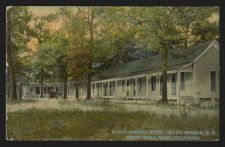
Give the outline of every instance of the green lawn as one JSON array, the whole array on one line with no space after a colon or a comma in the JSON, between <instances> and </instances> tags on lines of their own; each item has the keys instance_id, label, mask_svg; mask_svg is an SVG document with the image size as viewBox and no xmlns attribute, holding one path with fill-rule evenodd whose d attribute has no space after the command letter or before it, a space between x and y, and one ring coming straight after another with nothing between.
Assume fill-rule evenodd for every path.
<instances>
[{"instance_id":1,"label":"green lawn","mask_svg":"<svg viewBox=\"0 0 225 147\"><path fill-rule=\"evenodd\" d=\"M211 130L217 133L213 135L200 135L200 140L211 139L209 140L214 140L218 138L219 122L218 117L214 116L202 115L201 117L181 116L181 117L173 115L158 115L154 113L138 112L116 111L88 111L86 112L78 110L63 111L59 110L43 110L34 108L23 111L12 112L8 113L7 130L7 138L17 140L127 140L127 135L121 134L123 135L112 133L112 131L117 131L148 130L164 130L173 131L177 130L182 131L205 131ZM144 134L138 134L140 136Z\"/></svg>"}]
</instances>

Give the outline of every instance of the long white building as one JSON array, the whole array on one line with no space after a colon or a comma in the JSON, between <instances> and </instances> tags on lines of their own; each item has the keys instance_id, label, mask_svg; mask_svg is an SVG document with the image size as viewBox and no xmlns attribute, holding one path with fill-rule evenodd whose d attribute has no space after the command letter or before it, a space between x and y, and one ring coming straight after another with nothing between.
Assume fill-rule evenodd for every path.
<instances>
[{"instance_id":1,"label":"long white building","mask_svg":"<svg viewBox=\"0 0 225 147\"><path fill-rule=\"evenodd\" d=\"M217 41L208 41L183 49L181 49L174 51L181 56L175 57L169 55L168 59L167 94L169 100L178 103L184 103L188 101L198 102L201 101L218 101L220 85L219 84L220 71L219 60L219 46ZM137 99L158 100L162 98L162 60L160 55L156 55L145 59L137 60L111 68L96 77L92 82L92 98L126 99ZM84 81L79 87L79 94L81 98L86 98L86 85ZM75 98L75 90L74 86L70 86L68 91L69 97Z\"/></svg>"},{"instance_id":2,"label":"long white building","mask_svg":"<svg viewBox=\"0 0 225 147\"><path fill-rule=\"evenodd\" d=\"M172 54L168 56L167 89L168 100L177 103L185 103L190 101L195 102L206 101L217 102L219 97L220 83L219 46L218 42L214 40L201 43L195 45L184 49L178 49L174 52L178 55L173 57ZM104 98L116 100L117 99L148 100L159 101L162 97L162 60L161 55L156 55L151 57L139 60L137 60L111 68L105 71L100 75L93 77L91 84L91 94L93 99ZM87 88L86 81L80 83L78 88L79 98L86 98ZM68 83L68 97L74 99L75 99L76 95L74 83ZM35 91L33 91L34 95Z\"/></svg>"}]
</instances>

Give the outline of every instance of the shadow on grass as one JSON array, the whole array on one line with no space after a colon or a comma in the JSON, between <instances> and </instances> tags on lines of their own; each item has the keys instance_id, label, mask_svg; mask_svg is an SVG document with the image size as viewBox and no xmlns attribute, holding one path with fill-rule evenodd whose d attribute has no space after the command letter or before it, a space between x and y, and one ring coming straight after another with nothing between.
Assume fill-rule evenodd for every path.
<instances>
[{"instance_id":1,"label":"shadow on grass","mask_svg":"<svg viewBox=\"0 0 225 147\"><path fill-rule=\"evenodd\" d=\"M30 99L24 99L20 100L7 100L6 103L9 104L14 104L27 103L34 103L39 101L40 100Z\"/></svg>"},{"instance_id":2,"label":"shadow on grass","mask_svg":"<svg viewBox=\"0 0 225 147\"><path fill-rule=\"evenodd\" d=\"M211 116L203 115L200 117L194 117L186 116L180 117L176 115L161 115L154 113L148 113L141 111L134 112L120 111L88 111L86 112L78 110L65 111L61 110L47 110L33 109L29 109L22 112L12 112L8 114L7 129L7 139L24 140L126 140L127 134L113 134L112 131L135 130L176 130L185 131L189 130L194 131L211 130L216 132L216 134L210 135L200 135L200 139L207 140L207 139L214 140L218 138L219 124L218 116Z\"/></svg>"}]
</instances>

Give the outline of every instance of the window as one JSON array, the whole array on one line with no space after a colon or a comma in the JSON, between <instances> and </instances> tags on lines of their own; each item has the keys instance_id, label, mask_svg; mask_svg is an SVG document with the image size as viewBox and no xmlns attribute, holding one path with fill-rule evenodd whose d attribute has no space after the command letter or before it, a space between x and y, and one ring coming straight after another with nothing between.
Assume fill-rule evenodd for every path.
<instances>
[{"instance_id":1,"label":"window","mask_svg":"<svg viewBox=\"0 0 225 147\"><path fill-rule=\"evenodd\" d=\"M184 72L181 72L181 90L185 90L185 85Z\"/></svg>"},{"instance_id":2,"label":"window","mask_svg":"<svg viewBox=\"0 0 225 147\"><path fill-rule=\"evenodd\" d=\"M93 95L94 95L95 85L96 84L92 84Z\"/></svg>"},{"instance_id":3,"label":"window","mask_svg":"<svg viewBox=\"0 0 225 147\"><path fill-rule=\"evenodd\" d=\"M44 89L44 94L48 93L45 91L47 91L45 86Z\"/></svg>"},{"instance_id":4,"label":"window","mask_svg":"<svg viewBox=\"0 0 225 147\"><path fill-rule=\"evenodd\" d=\"M139 78L139 91L141 91L141 86L142 82L141 78Z\"/></svg>"},{"instance_id":5,"label":"window","mask_svg":"<svg viewBox=\"0 0 225 147\"><path fill-rule=\"evenodd\" d=\"M80 83L81 89L82 91L83 89L83 83Z\"/></svg>"},{"instance_id":6,"label":"window","mask_svg":"<svg viewBox=\"0 0 225 147\"><path fill-rule=\"evenodd\" d=\"M51 89L51 87L47 87L47 93L49 93Z\"/></svg>"},{"instance_id":7,"label":"window","mask_svg":"<svg viewBox=\"0 0 225 147\"><path fill-rule=\"evenodd\" d=\"M124 85L125 81L123 79L122 81L122 92L124 92Z\"/></svg>"},{"instance_id":8,"label":"window","mask_svg":"<svg viewBox=\"0 0 225 147\"><path fill-rule=\"evenodd\" d=\"M107 85L108 84L104 83L104 96L107 96Z\"/></svg>"},{"instance_id":9,"label":"window","mask_svg":"<svg viewBox=\"0 0 225 147\"><path fill-rule=\"evenodd\" d=\"M216 71L210 71L210 77L211 83L210 81L211 85L211 91L215 91L216 89Z\"/></svg>"},{"instance_id":10,"label":"window","mask_svg":"<svg viewBox=\"0 0 225 147\"><path fill-rule=\"evenodd\" d=\"M133 94L135 97L136 93L136 81L137 80L133 79L133 83L134 89Z\"/></svg>"},{"instance_id":11,"label":"window","mask_svg":"<svg viewBox=\"0 0 225 147\"><path fill-rule=\"evenodd\" d=\"M172 95L176 95L176 74L172 74Z\"/></svg>"},{"instance_id":12,"label":"window","mask_svg":"<svg viewBox=\"0 0 225 147\"><path fill-rule=\"evenodd\" d=\"M160 95L162 95L163 83L163 76L160 76Z\"/></svg>"},{"instance_id":13,"label":"window","mask_svg":"<svg viewBox=\"0 0 225 147\"><path fill-rule=\"evenodd\" d=\"M99 84L98 82L96 86L97 90L97 96L99 96Z\"/></svg>"},{"instance_id":14,"label":"window","mask_svg":"<svg viewBox=\"0 0 225 147\"><path fill-rule=\"evenodd\" d=\"M109 82L109 96L112 96L112 85L111 84L113 83Z\"/></svg>"},{"instance_id":15,"label":"window","mask_svg":"<svg viewBox=\"0 0 225 147\"><path fill-rule=\"evenodd\" d=\"M40 87L36 87L36 94L40 94Z\"/></svg>"},{"instance_id":16,"label":"window","mask_svg":"<svg viewBox=\"0 0 225 147\"><path fill-rule=\"evenodd\" d=\"M116 82L114 80L112 83L113 90L112 88L113 92L112 90L113 95L115 95L116 86Z\"/></svg>"},{"instance_id":17,"label":"window","mask_svg":"<svg viewBox=\"0 0 225 147\"><path fill-rule=\"evenodd\" d=\"M33 93L33 87L30 87L30 92Z\"/></svg>"},{"instance_id":18,"label":"window","mask_svg":"<svg viewBox=\"0 0 225 147\"><path fill-rule=\"evenodd\" d=\"M83 83L84 91L88 90L87 89L86 83Z\"/></svg>"},{"instance_id":19,"label":"window","mask_svg":"<svg viewBox=\"0 0 225 147\"><path fill-rule=\"evenodd\" d=\"M151 78L151 90L154 91L156 90L156 77L154 76L152 77Z\"/></svg>"}]
</instances>

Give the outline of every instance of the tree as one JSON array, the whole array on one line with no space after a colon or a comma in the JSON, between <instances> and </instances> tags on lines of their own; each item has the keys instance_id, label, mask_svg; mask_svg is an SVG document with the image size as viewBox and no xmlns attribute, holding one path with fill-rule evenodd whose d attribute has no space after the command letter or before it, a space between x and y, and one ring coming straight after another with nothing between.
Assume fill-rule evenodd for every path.
<instances>
[{"instance_id":1,"label":"tree","mask_svg":"<svg viewBox=\"0 0 225 147\"><path fill-rule=\"evenodd\" d=\"M64 97L66 100L67 96L67 87L68 77L70 76L68 72L68 56L67 58L68 47L69 43L67 39L62 33L58 32L58 33L54 35L54 37L53 41L56 42L56 46L54 48L54 53L51 55L54 57L55 63L53 64L54 68L53 67L55 75L63 82L64 86Z\"/></svg>"},{"instance_id":2,"label":"tree","mask_svg":"<svg viewBox=\"0 0 225 147\"><path fill-rule=\"evenodd\" d=\"M190 34L193 29L201 24L205 24L208 18L213 12L207 8L193 8L187 7L183 8L171 7L153 7L151 8L132 8L129 15L132 19L137 24L136 27L139 27L140 31L138 37L137 37L141 43L147 42L147 49L154 50L160 52L162 59L162 65L163 87L163 92L161 102L167 103L167 79L168 49L173 49L188 46L188 41L192 38L194 34ZM200 40L196 39L191 41L192 45ZM208 39L215 35L216 33L207 38ZM207 35L202 33L202 37ZM201 35L197 33L194 36ZM203 28L199 30L204 30ZM208 26L210 25L205 25Z\"/></svg>"},{"instance_id":3,"label":"tree","mask_svg":"<svg viewBox=\"0 0 225 147\"><path fill-rule=\"evenodd\" d=\"M40 93L41 91L41 96L39 97L43 98L43 90L44 80L49 79L51 75L52 78L50 79L53 79L53 75L52 75L54 63L52 58L48 58L53 56L51 55L53 54L47 54L49 53L48 48L51 47L51 44L49 44L53 39L52 35L55 35L51 32L53 31L48 27L48 23L50 23L58 18L58 14L56 13L50 13L50 14L43 16L33 16L32 19L33 20L31 24L32 30L31 32L32 38L36 38L38 41L38 51L36 56L33 57L36 59L33 63L33 69L34 75L36 80L38 80L40 85L41 85L41 88ZM57 77L55 76L54 76L55 79ZM48 57L47 55L49 55L49 57Z\"/></svg>"},{"instance_id":4,"label":"tree","mask_svg":"<svg viewBox=\"0 0 225 147\"><path fill-rule=\"evenodd\" d=\"M88 31L87 30L88 36L87 52L87 56L86 54L88 60L87 61L88 66L87 75L87 95L86 99L90 99L91 97L91 85L92 67L92 57L94 45L94 32L96 28L96 24L93 22L95 21L97 16L96 13L96 9L95 7L91 7L83 8L77 7L78 11L78 16L79 14L82 18L84 23L83 23Z\"/></svg>"},{"instance_id":5,"label":"tree","mask_svg":"<svg viewBox=\"0 0 225 147\"><path fill-rule=\"evenodd\" d=\"M66 72L63 74L66 80L69 78L74 81L75 86L76 90L76 96L77 100L79 97L78 90L79 84L78 86L79 81L80 81L86 77L84 76L87 72L88 68L88 59L87 48L86 50L87 44L87 39L85 38L86 32L84 25L80 18L78 17L77 16L71 7L63 7L56 13L58 14L58 18L63 19L63 23L61 28L58 33L64 37L59 37L58 39L65 40L63 41L67 40L67 44L66 45L65 43L61 50L62 51L64 51L59 54L62 55L66 62L62 62L58 59L56 60L60 61L59 65L63 65L64 64L62 72Z\"/></svg>"},{"instance_id":6,"label":"tree","mask_svg":"<svg viewBox=\"0 0 225 147\"><path fill-rule=\"evenodd\" d=\"M40 45L48 39L50 38L50 30L46 27L46 23L50 22L50 20L46 18L51 18L52 15L48 16L36 17L33 17L32 35L32 37L37 39L38 41L38 45ZM40 97L43 98L43 90L44 80L47 78L49 78L49 74L47 72L44 68L45 64L41 65L42 61L40 58L40 64L38 60L34 63L33 68L35 72L35 75L34 75L37 80L39 80L39 84L41 85L40 93L41 93Z\"/></svg>"},{"instance_id":7,"label":"tree","mask_svg":"<svg viewBox=\"0 0 225 147\"><path fill-rule=\"evenodd\" d=\"M64 98L67 98L67 89L68 75L69 77L67 70L67 54L66 56L68 45L68 41L62 33L61 31L59 32L55 32L51 34L51 37L47 38L45 41L40 44L39 45L38 51L35 59L33 64L34 68L33 69L37 71L36 77L37 77L43 86L43 83L44 79L52 77L51 79L57 80L63 82L64 86Z\"/></svg>"},{"instance_id":8,"label":"tree","mask_svg":"<svg viewBox=\"0 0 225 147\"><path fill-rule=\"evenodd\" d=\"M141 13L142 17L144 18L140 19L136 16L133 17L137 20L138 20L138 24L142 26L143 28L143 32L148 36L146 40L148 43L148 48L156 50L160 52L162 59L162 66L163 86L163 95L161 100L163 103L167 103L167 62L168 50L171 46L171 43L175 41L177 39L178 35L176 28L174 9L170 7L165 8L163 7L152 7L154 8L144 9Z\"/></svg>"},{"instance_id":9,"label":"tree","mask_svg":"<svg viewBox=\"0 0 225 147\"><path fill-rule=\"evenodd\" d=\"M129 28L126 24L126 21L119 17L123 16L123 8L117 8L109 7L105 8L99 7L86 7L82 8L77 6L77 12L76 17L83 23L84 29L86 33L84 36L84 40L86 40L86 44L84 46L86 49L86 59L88 66L86 69L87 81L87 99L91 99L91 79L94 74L98 71L94 65L98 64L105 65L109 60L114 59L114 64L117 65L120 63L119 59L119 55L121 51L128 43L131 39L132 35L127 38ZM112 12L119 12L115 14Z\"/></svg>"},{"instance_id":10,"label":"tree","mask_svg":"<svg viewBox=\"0 0 225 147\"><path fill-rule=\"evenodd\" d=\"M174 9L177 18L178 24L177 24L179 28L178 30L181 35L180 34L181 37L177 43L177 46L180 45L179 47L185 47L201 42L208 41L206 40L218 39L218 37L219 31L217 22L210 22L210 18L215 14L219 15L218 14L218 11L216 7L175 7Z\"/></svg>"},{"instance_id":11,"label":"tree","mask_svg":"<svg viewBox=\"0 0 225 147\"><path fill-rule=\"evenodd\" d=\"M101 15L102 13L100 8L96 7L77 7L73 10L67 7L61 8L61 13L65 18L64 31L70 41L68 56L69 60L69 70L72 76L75 81L87 78L87 99L91 99L91 79L92 75L96 72L94 65L100 62L104 62L106 54L103 53L109 54L108 50L105 46L103 40L105 41L102 36L101 29Z\"/></svg>"},{"instance_id":12,"label":"tree","mask_svg":"<svg viewBox=\"0 0 225 147\"><path fill-rule=\"evenodd\" d=\"M106 61L106 65L107 67L116 66L120 64L124 63L137 59L134 55L137 50L138 50L135 46L135 41L134 37L136 33L135 32L135 28L131 28L131 26L127 16L127 7L107 7L103 8L100 9L102 9L100 17L101 17L102 31L103 36L102 34L103 41L102 39L101 43L107 42L108 43L104 45L104 47L112 49L108 57L108 61Z\"/></svg>"},{"instance_id":13,"label":"tree","mask_svg":"<svg viewBox=\"0 0 225 147\"><path fill-rule=\"evenodd\" d=\"M35 80L39 80L38 81L41 86L41 90L40 88L41 96L39 97L43 98L43 89L44 81L50 78L51 74L51 64L53 61L47 56L49 56L48 52L49 53L47 49L43 47L43 44L41 44L40 46L39 44L38 50L36 54L33 58L32 65L32 78L35 78Z\"/></svg>"},{"instance_id":14,"label":"tree","mask_svg":"<svg viewBox=\"0 0 225 147\"><path fill-rule=\"evenodd\" d=\"M28 25L31 19L31 15L28 11L26 7L16 7L14 6L7 9L7 61L8 65L7 69L8 73L8 81L9 97L14 100L18 99L17 98L16 91L16 76L18 76L18 73L21 73L25 64L23 57L20 56L22 51L23 52L27 50L27 48L26 43L29 41L30 37L30 30L29 25Z\"/></svg>"}]
</instances>

